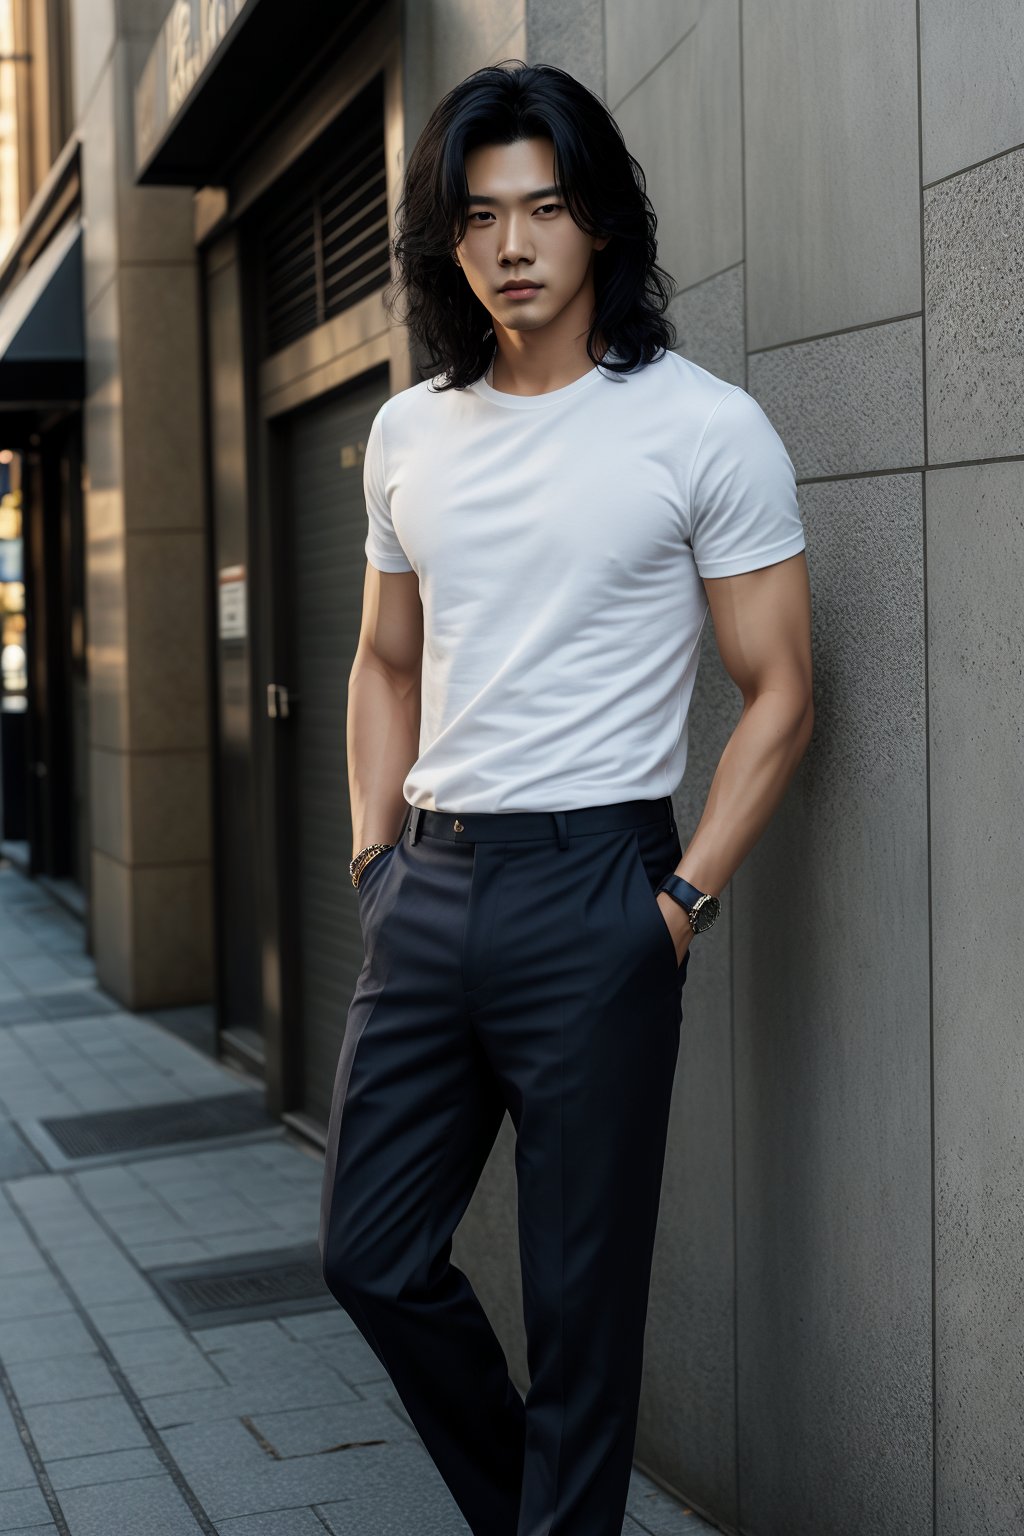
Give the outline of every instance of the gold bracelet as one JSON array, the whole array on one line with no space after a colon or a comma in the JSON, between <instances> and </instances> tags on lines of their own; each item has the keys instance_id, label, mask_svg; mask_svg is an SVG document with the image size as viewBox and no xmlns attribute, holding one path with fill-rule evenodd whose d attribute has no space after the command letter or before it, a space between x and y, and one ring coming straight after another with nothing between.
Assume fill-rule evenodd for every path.
<instances>
[{"instance_id":1,"label":"gold bracelet","mask_svg":"<svg viewBox=\"0 0 1024 1536\"><path fill-rule=\"evenodd\" d=\"M393 843L378 843L368 845L360 851L350 863L350 875L353 887L358 888L359 879L363 870L372 859L380 853L394 847Z\"/></svg>"}]
</instances>

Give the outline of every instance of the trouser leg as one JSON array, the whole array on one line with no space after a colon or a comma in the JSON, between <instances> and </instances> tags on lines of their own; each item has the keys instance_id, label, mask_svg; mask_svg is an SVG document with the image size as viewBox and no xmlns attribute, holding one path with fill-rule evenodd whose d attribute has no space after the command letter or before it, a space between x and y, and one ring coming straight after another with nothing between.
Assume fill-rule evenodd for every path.
<instances>
[{"instance_id":1,"label":"trouser leg","mask_svg":"<svg viewBox=\"0 0 1024 1536\"><path fill-rule=\"evenodd\" d=\"M320 1244L325 1281L383 1363L424 1444L476 1536L515 1536L522 1476L524 1408L498 1340L465 1274L450 1262L451 1237L470 1199L506 1109L499 1085L471 1027L462 990L461 945L471 884L472 850L423 841L413 848L400 841L360 898L367 956L350 1007L332 1103L321 1207Z\"/></svg>"},{"instance_id":2,"label":"trouser leg","mask_svg":"<svg viewBox=\"0 0 1024 1536\"><path fill-rule=\"evenodd\" d=\"M523 1487L517 1536L620 1536L635 1444L649 1287L686 966L677 969L671 938L653 896L653 885L680 857L674 828L574 838L567 849L503 846L501 943L495 945L487 987L478 993L478 1029L492 1065L503 1082L516 1128L520 1245L530 1381L527 1397Z\"/></svg>"}]
</instances>

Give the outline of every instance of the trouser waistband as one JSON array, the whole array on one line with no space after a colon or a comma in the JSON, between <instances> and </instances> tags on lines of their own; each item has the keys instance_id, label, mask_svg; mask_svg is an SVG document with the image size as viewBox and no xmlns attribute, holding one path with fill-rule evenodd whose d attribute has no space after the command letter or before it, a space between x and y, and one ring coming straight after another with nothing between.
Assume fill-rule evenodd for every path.
<instances>
[{"instance_id":1,"label":"trouser waistband","mask_svg":"<svg viewBox=\"0 0 1024 1536\"><path fill-rule=\"evenodd\" d=\"M557 811L491 812L463 812L432 810L417 806L410 807L406 822L407 836L413 845L423 836L458 842L507 841L557 839L559 847L566 848L570 836L620 830L661 823L670 831L675 825L671 797L665 796L654 800L642 799Z\"/></svg>"}]
</instances>

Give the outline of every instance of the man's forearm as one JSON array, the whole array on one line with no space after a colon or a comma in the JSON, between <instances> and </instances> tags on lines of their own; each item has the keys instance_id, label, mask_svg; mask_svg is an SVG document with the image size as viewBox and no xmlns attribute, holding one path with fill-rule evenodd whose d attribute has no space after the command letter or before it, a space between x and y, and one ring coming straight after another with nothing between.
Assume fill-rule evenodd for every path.
<instances>
[{"instance_id":1,"label":"man's forearm","mask_svg":"<svg viewBox=\"0 0 1024 1536\"><path fill-rule=\"evenodd\" d=\"M784 796L784 792L808 746L813 726L813 708L803 695L766 689L747 705L720 758L699 823L674 872L704 892L717 896L758 840Z\"/></svg>"},{"instance_id":2,"label":"man's forearm","mask_svg":"<svg viewBox=\"0 0 1024 1536\"><path fill-rule=\"evenodd\" d=\"M352 856L372 842L396 842L406 808L402 784L417 755L421 707L419 674L414 678L400 678L370 658L353 666L349 681L347 711L347 753L353 841Z\"/></svg>"}]
</instances>

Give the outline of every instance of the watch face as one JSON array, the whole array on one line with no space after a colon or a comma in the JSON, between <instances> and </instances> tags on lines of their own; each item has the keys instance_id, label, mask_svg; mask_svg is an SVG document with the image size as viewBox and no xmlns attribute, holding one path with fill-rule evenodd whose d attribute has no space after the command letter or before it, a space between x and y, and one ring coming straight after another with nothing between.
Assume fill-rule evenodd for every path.
<instances>
[{"instance_id":1,"label":"watch face","mask_svg":"<svg viewBox=\"0 0 1024 1536\"><path fill-rule=\"evenodd\" d=\"M692 923L695 933L703 932L713 924L719 915L721 903L719 899L709 895L699 903L692 913Z\"/></svg>"}]
</instances>

